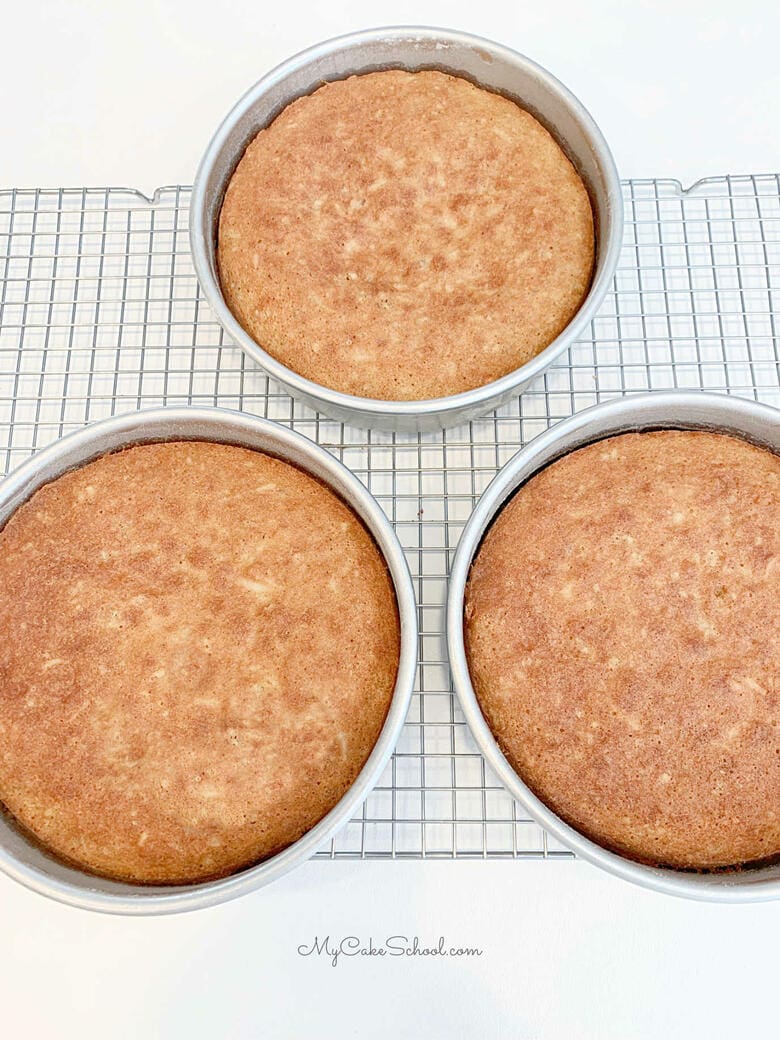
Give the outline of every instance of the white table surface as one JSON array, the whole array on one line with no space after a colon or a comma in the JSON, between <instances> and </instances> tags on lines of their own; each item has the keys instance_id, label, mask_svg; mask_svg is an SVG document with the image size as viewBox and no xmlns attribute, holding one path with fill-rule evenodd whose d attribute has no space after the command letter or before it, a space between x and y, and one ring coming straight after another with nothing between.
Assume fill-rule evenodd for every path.
<instances>
[{"instance_id":1,"label":"white table surface","mask_svg":"<svg viewBox=\"0 0 780 1040\"><path fill-rule=\"evenodd\" d=\"M734 1037L776 1028L776 934L780 926L780 904L713 906L662 897L607 877L583 863L439 862L315 863L259 893L226 906L180 917L132 920L97 916L55 905L0 877L0 1035L16 1038L296 1037L526 1038ZM778 39L780 20L776 3L660 0L518 3L409 0L277 4L267 14L260 3L143 0L122 4L70 2L8 5L0 13L4 42L0 74L1 181L7 186L126 185L149 191L161 183L189 183L208 136L233 101L271 65L318 39L371 25L407 23L451 25L501 40L545 64L579 95L603 127L624 176L673 176L687 184L705 175L780 170ZM391 935L419 936L421 944L480 946L483 956L474 959L352 958L333 968L325 957L300 957L297 948L325 935L381 942Z\"/></svg>"}]
</instances>

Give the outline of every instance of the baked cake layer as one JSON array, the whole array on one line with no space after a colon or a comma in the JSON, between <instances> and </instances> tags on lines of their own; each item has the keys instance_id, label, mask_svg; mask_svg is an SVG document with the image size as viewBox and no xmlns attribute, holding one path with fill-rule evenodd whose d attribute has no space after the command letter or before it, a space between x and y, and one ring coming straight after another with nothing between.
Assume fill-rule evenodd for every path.
<instances>
[{"instance_id":1,"label":"baked cake layer","mask_svg":"<svg viewBox=\"0 0 780 1040\"><path fill-rule=\"evenodd\" d=\"M106 456L43 487L15 513L0 535L0 802L49 849L89 871L130 881L182 883L225 875L288 846L321 819L350 787L375 744L391 700L399 657L399 626L393 586L380 552L355 513L325 486L291 465L255 451L212 443L182 441L140 446Z\"/></svg>"},{"instance_id":2,"label":"baked cake layer","mask_svg":"<svg viewBox=\"0 0 780 1040\"><path fill-rule=\"evenodd\" d=\"M485 717L516 772L556 813L600 844L647 863L697 869L729 867L780 855L780 457L731 436L705 432L661 431L616 436L571 453L537 474L515 494L488 532L473 564L466 592L465 631L470 672Z\"/></svg>"},{"instance_id":3,"label":"baked cake layer","mask_svg":"<svg viewBox=\"0 0 780 1040\"><path fill-rule=\"evenodd\" d=\"M250 143L227 188L219 222L218 265L223 294L232 312L251 337L284 365L326 387L373 399L412 400L446 396L484 385L518 368L546 347L568 324L587 294L594 262L594 229L589 197L581 179L552 136L518 104L457 77L438 72L381 71L332 82L292 103Z\"/></svg>"}]
</instances>

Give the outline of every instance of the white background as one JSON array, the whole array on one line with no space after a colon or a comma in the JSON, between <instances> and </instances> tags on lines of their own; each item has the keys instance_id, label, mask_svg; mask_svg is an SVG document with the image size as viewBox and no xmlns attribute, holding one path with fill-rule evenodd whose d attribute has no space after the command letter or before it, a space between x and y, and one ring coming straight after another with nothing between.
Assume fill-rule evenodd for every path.
<instances>
[{"instance_id":1,"label":"white background","mask_svg":"<svg viewBox=\"0 0 780 1040\"><path fill-rule=\"evenodd\" d=\"M272 887L224 907L175 918L124 921L59 907L0 878L0 1035L15 1038L289 1037L542 1038L729 1037L777 1030L776 936L780 927L780 905L702 906L642 891L578 863L431 862L427 863L312 863ZM778 127L780 13L774 0L706 3L628 0L497 2L283 2L267 8L257 2L63 2L49 5L3 1L0 18L0 182L4 186L126 185L149 191L161 183L189 183L209 135L235 99L275 62L322 38L371 25L407 23L449 25L498 39L539 60L578 94L603 128L624 176L675 176L687 184L705 175L780 170ZM327 934L381 941L394 933L484 948L478 960L352 959L334 969L322 958L297 956L297 947Z\"/></svg>"}]
</instances>

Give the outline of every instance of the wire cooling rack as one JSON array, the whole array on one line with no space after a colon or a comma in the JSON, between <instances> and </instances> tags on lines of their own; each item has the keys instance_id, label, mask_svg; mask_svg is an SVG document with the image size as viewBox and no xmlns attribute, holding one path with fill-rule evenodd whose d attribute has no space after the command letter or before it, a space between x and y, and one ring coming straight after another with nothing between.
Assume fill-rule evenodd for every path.
<instances>
[{"instance_id":1,"label":"wire cooling rack","mask_svg":"<svg viewBox=\"0 0 780 1040\"><path fill-rule=\"evenodd\" d=\"M200 292L189 256L187 229L189 188L160 188L151 199L129 189L12 191L0 193L0 462L6 472L64 432L113 414L156 405L220 405L271 418L315 439L343 461L371 490L395 525L415 579L420 615L420 664L412 708L391 764L359 813L320 855L333 858L469 857L554 858L570 855L531 821L503 789L476 749L452 692L443 637L443 613L448 567L461 531L477 499L498 468L530 439L572 412L620 394L673 387L704 388L780 404L780 358L778 338L780 291L780 180L764 175L709 179L684 192L678 182L639 180L625 183L626 221L624 248L613 288L587 333L517 400L485 418L440 434L411 436L366 432L328 420L293 400L223 335Z\"/></svg>"}]
</instances>

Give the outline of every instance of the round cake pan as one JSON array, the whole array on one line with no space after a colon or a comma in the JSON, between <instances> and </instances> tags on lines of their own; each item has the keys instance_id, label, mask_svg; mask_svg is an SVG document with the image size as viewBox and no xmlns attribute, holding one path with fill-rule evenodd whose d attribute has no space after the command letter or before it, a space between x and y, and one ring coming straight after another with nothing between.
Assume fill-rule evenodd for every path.
<instances>
[{"instance_id":1,"label":"round cake pan","mask_svg":"<svg viewBox=\"0 0 780 1040\"><path fill-rule=\"evenodd\" d=\"M381 551L392 579L400 618L400 659L392 701L377 742L355 782L339 802L318 824L282 852L234 875L214 881L182 886L137 885L103 879L66 865L25 836L6 812L0 812L0 869L29 888L68 904L93 910L132 915L172 913L209 906L242 895L272 881L308 859L350 819L378 780L393 750L406 717L414 685L417 655L417 626L416 603L408 566L392 525L368 490L331 454L300 435L269 421L230 410L211 408L165 408L117 416L86 427L59 440L27 460L0 484L0 530L18 507L45 483L102 455L136 444L185 439L219 442L258 450L292 463L327 484L360 517Z\"/></svg>"},{"instance_id":2,"label":"round cake pan","mask_svg":"<svg viewBox=\"0 0 780 1040\"><path fill-rule=\"evenodd\" d=\"M480 499L461 536L451 570L447 609L447 643L454 684L464 715L483 754L505 787L538 823L574 853L619 877L661 892L700 900L742 902L780 898L780 864L716 873L702 873L646 866L601 847L567 824L530 790L506 759L485 720L471 682L465 650L463 624L465 588L472 562L488 527L514 492L542 468L564 455L594 441L625 432L667 428L712 430L740 436L780 454L780 410L740 398L685 391L673 391L625 397L582 411L535 438L502 468Z\"/></svg>"},{"instance_id":3,"label":"round cake pan","mask_svg":"<svg viewBox=\"0 0 780 1040\"><path fill-rule=\"evenodd\" d=\"M190 242L197 276L211 308L228 335L275 380L313 408L343 422L401 432L433 431L478 417L515 396L586 330L612 281L622 243L623 209L620 183L612 156L599 128L579 101L554 77L531 60L502 45L467 34L438 28L396 27L370 30L324 42L287 60L253 86L229 113L210 142L196 175L190 205ZM413 401L384 401L354 396L321 386L282 365L248 335L233 316L222 295L216 265L216 243L219 215L227 185L250 140L294 99L312 92L324 82L387 68L440 70L464 77L481 86L516 100L551 132L579 172L589 192L595 220L597 251L593 280L588 295L570 324L547 348L518 369L484 386L448 397Z\"/></svg>"}]
</instances>

